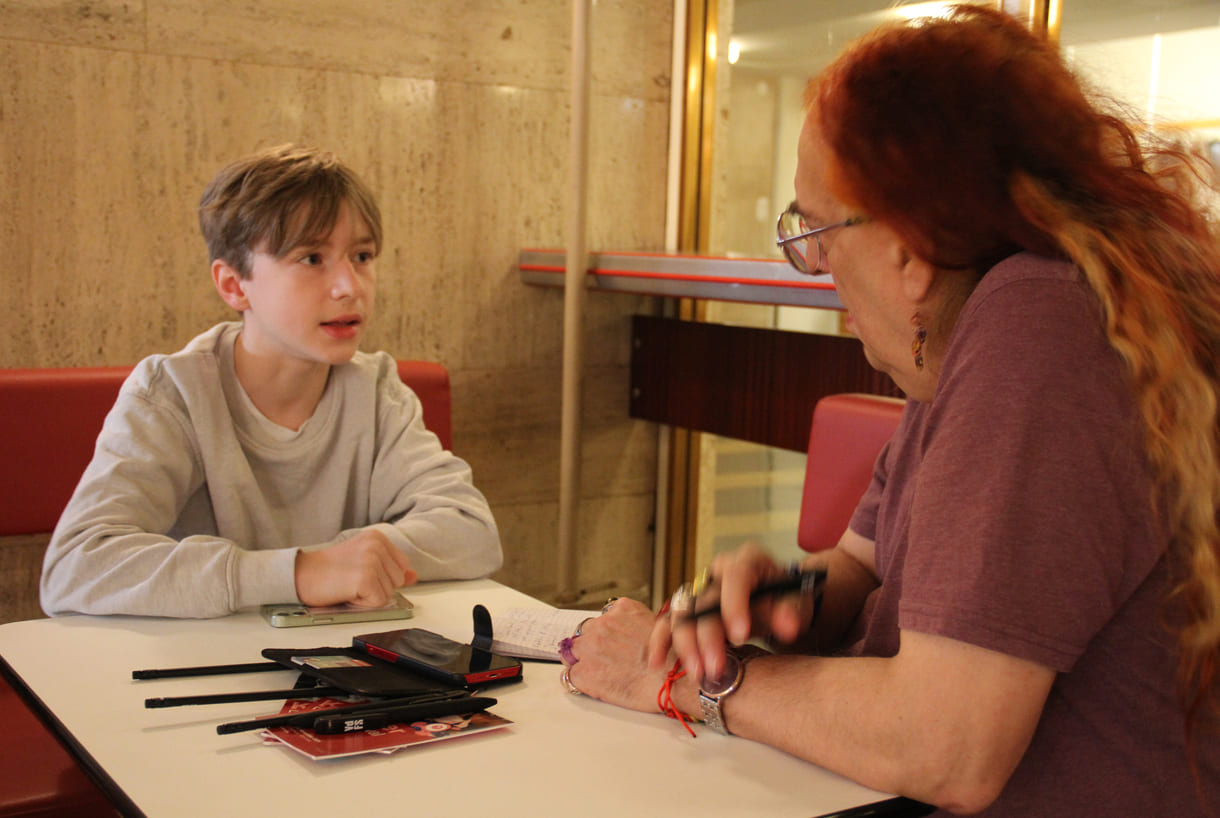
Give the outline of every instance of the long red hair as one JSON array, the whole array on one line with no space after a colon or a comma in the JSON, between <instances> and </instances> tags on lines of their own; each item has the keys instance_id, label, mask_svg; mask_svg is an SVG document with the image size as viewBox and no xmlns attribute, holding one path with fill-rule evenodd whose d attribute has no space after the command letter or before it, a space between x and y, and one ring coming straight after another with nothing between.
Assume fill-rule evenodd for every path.
<instances>
[{"instance_id":1,"label":"long red hair","mask_svg":"<svg viewBox=\"0 0 1220 818\"><path fill-rule=\"evenodd\" d=\"M1208 701L1215 706L1220 645L1220 370L1220 239L1200 197L1214 191L1214 169L1174 146L1142 144L1133 128L1085 90L1055 48L1004 13L979 6L957 6L946 18L914 21L883 28L855 44L810 84L806 99L833 153L832 190L840 199L895 229L915 254L939 267L984 272L996 261L1020 249L1069 258L1079 266L1104 308L1108 340L1125 361L1144 428L1148 455L1156 480L1153 496L1171 534L1168 545L1185 619L1179 628L1179 683L1188 730Z\"/></svg>"}]
</instances>

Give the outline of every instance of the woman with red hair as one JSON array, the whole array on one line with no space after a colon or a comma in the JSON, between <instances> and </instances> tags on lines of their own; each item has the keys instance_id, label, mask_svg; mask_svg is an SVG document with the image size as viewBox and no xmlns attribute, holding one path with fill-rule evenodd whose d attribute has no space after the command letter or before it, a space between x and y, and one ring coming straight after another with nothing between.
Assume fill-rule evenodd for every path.
<instances>
[{"instance_id":1,"label":"woman with red hair","mask_svg":"<svg viewBox=\"0 0 1220 818\"><path fill-rule=\"evenodd\" d=\"M802 567L828 570L820 605L803 595L749 602L750 592L784 570L753 545L716 558L700 590L679 589L669 614L658 618L638 603L618 600L566 645L564 677L570 689L640 710L662 710L704 715L713 728L770 744L871 786L957 812L1005 816L1082 815L1199 815L1220 813L1220 738L1216 670L1220 644L1220 240L1201 198L1211 192L1213 170L1177 149L1144 144L1130 126L1088 96L1054 48L999 11L960 5L947 16L884 27L854 45L809 85L792 206L780 217L778 242L798 270L829 272L871 364L892 376L910 399L898 430L877 461L873 481L836 549L809 556ZM689 620L715 600L722 613ZM740 646L763 639L775 653Z\"/></svg>"}]
</instances>

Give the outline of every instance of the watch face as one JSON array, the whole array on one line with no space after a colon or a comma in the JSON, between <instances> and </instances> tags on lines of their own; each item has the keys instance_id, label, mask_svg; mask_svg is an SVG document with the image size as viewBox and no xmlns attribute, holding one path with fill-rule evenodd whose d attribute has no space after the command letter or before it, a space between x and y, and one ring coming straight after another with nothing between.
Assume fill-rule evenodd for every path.
<instances>
[{"instance_id":1,"label":"watch face","mask_svg":"<svg viewBox=\"0 0 1220 818\"><path fill-rule=\"evenodd\" d=\"M705 693L711 696L718 696L730 690L737 681L740 668L740 660L731 652L726 654L726 661L724 669L719 676L713 679L705 677L700 686Z\"/></svg>"}]
</instances>

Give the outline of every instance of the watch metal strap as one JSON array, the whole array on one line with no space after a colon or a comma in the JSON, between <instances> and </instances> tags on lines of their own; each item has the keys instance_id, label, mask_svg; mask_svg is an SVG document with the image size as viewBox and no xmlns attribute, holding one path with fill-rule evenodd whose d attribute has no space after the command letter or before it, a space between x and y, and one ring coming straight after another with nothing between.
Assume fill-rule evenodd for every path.
<instances>
[{"instance_id":1,"label":"watch metal strap","mask_svg":"<svg viewBox=\"0 0 1220 818\"><path fill-rule=\"evenodd\" d=\"M743 656L731 649L728 654L737 664L736 678L727 688L715 694L707 693L701 684L699 691L699 697L702 717L705 724L715 731L724 735L731 735L724 720L723 709L723 700L736 691L741 685L744 675L744 670L747 657Z\"/></svg>"},{"instance_id":2,"label":"watch metal strap","mask_svg":"<svg viewBox=\"0 0 1220 818\"><path fill-rule=\"evenodd\" d=\"M721 704L721 697L712 697L700 691L700 701L703 721L710 728L723 735L731 735L723 719L723 710Z\"/></svg>"}]
</instances>

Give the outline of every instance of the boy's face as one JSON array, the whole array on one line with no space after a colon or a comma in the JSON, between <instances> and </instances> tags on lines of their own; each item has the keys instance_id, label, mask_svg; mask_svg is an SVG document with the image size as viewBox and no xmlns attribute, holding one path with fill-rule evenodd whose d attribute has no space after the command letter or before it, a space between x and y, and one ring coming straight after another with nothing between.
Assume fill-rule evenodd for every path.
<instances>
[{"instance_id":1,"label":"boy's face","mask_svg":"<svg viewBox=\"0 0 1220 818\"><path fill-rule=\"evenodd\" d=\"M371 318L376 282L374 265L375 249L371 233L350 206L343 206L330 234L292 249L279 258L258 250L251 253L251 274L244 280L222 260L212 264L215 284L228 305L243 312L242 344L247 352L261 356L335 365L347 363L356 351L367 321Z\"/></svg>"}]
</instances>

